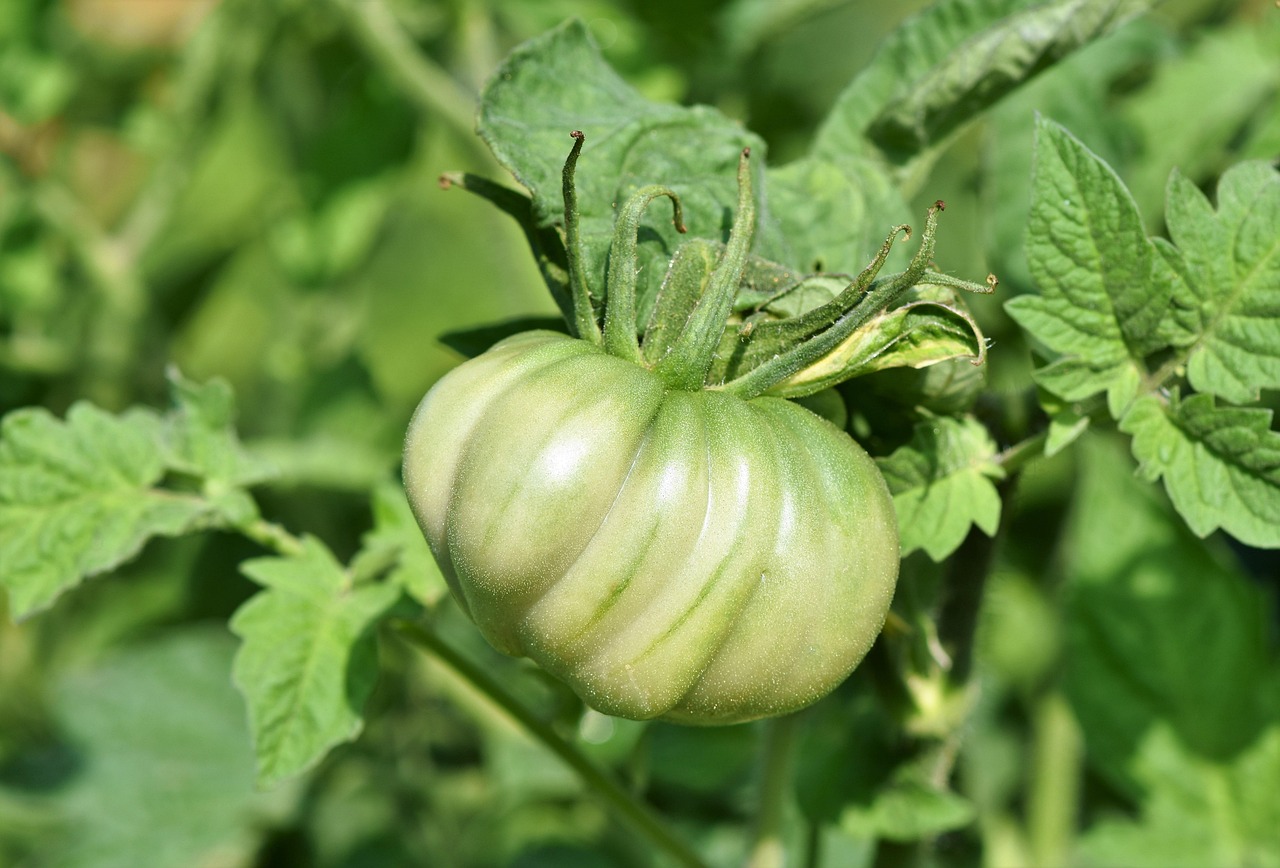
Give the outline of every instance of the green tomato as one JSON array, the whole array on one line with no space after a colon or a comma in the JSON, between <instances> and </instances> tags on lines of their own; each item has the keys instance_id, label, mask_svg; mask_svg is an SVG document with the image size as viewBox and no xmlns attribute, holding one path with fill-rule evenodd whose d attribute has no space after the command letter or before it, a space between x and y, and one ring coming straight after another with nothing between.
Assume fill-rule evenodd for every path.
<instances>
[{"instance_id":1,"label":"green tomato","mask_svg":"<svg viewBox=\"0 0 1280 868\"><path fill-rule=\"evenodd\" d=\"M586 702L602 712L634 719L659 718L692 724L728 724L789 712L818 700L845 679L871 646L885 619L898 573L899 547L894 508L884 480L867 454L835 426L788 400L765 397L744 400L720 390L676 390L641 364L611 355L594 343L551 332L528 332L506 340L447 375L425 396L409 428L403 473L413 510L457 599L494 647L513 655L526 655L570 685Z\"/></svg>"}]
</instances>

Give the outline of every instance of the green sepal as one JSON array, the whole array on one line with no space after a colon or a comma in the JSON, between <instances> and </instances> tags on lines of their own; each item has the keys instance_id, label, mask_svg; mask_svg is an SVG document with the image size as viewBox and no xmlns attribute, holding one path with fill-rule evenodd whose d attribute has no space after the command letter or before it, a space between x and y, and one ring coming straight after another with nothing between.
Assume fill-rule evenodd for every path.
<instances>
[{"instance_id":1,"label":"green sepal","mask_svg":"<svg viewBox=\"0 0 1280 868\"><path fill-rule=\"evenodd\" d=\"M986 341L977 323L965 308L955 292L949 288L925 283L910 290L901 306L881 312L848 337L824 357L767 390L766 394L784 397L807 395L869 373L903 367L919 369L947 360L966 359L979 366L985 361Z\"/></svg>"},{"instance_id":2,"label":"green sepal","mask_svg":"<svg viewBox=\"0 0 1280 868\"><path fill-rule=\"evenodd\" d=\"M642 345L645 363L653 365L667 353L686 324L704 293L716 263L724 254L725 244L694 237L677 248L650 311L639 310L641 321L647 323ZM733 312L739 314L764 310L783 316L790 316L828 300L834 293L825 286L817 286L817 293L795 290L819 278L844 285L833 277L808 278L778 263L753 255L747 258L732 306Z\"/></svg>"},{"instance_id":3,"label":"green sepal","mask_svg":"<svg viewBox=\"0 0 1280 868\"><path fill-rule=\"evenodd\" d=\"M738 188L737 210L727 243L721 256L707 281L705 289L668 352L664 353L653 367L654 371L674 389L697 390L702 388L714 361L724 324L732 312L733 302L744 273L756 227L757 206L752 184L749 148L743 148L737 170Z\"/></svg>"},{"instance_id":4,"label":"green sepal","mask_svg":"<svg viewBox=\"0 0 1280 868\"><path fill-rule=\"evenodd\" d=\"M657 198L665 196L671 199L673 210L673 221L678 232L687 232L683 223L680 199L671 189L658 185L648 185L635 192L623 206L615 224L614 239L610 249L603 342L607 351L616 356L640 362L641 355L637 334L638 330L636 309L637 249L640 221L648 205Z\"/></svg>"},{"instance_id":5,"label":"green sepal","mask_svg":"<svg viewBox=\"0 0 1280 868\"><path fill-rule=\"evenodd\" d=\"M843 346L859 331L899 305L917 285L926 284L981 293L993 292L997 281L991 275L984 286L930 271L939 213L946 207L940 200L929 209L921 243L906 271L877 280L876 276L900 231L910 234L909 227L895 226L872 262L830 302L798 316L776 323L763 322L759 325L750 317L738 334L749 346L732 348L727 367L734 374L715 386L745 399L768 393L799 376L804 384L785 394L802 394L835 385L851 376L848 365L830 364L832 355L840 356ZM968 324L959 331L972 330L973 346L972 355L979 355L985 343L972 320L962 313L956 298L948 298L958 316ZM908 353L906 363L912 365L929 364L926 353ZM956 357L956 351L945 351L932 361ZM818 365L818 373L803 374Z\"/></svg>"}]
</instances>

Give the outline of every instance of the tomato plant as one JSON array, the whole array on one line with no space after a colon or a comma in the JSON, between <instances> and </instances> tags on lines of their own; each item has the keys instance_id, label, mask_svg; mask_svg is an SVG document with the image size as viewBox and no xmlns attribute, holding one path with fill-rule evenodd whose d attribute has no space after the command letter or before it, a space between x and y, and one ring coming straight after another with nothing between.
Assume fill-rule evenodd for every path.
<instances>
[{"instance_id":1,"label":"tomato plant","mask_svg":"<svg viewBox=\"0 0 1280 868\"><path fill-rule=\"evenodd\" d=\"M1280 537L1278 247L1280 232L1280 12L1267 0L943 0L889 4L691 0L681 4L298 0L134 3L0 3L0 609L0 864L39 868L416 865L1089 866L1274 866L1280 847L1280 677L1274 593Z\"/></svg>"},{"instance_id":2,"label":"tomato plant","mask_svg":"<svg viewBox=\"0 0 1280 868\"><path fill-rule=\"evenodd\" d=\"M884 621L897 571L897 532L888 490L870 458L840 431L797 405L768 397L749 402L715 392L666 391L656 376L560 334L532 332L506 341L447 376L424 401L409 435L405 475L413 504L443 571L466 609L497 648L535 658L603 712L639 719L658 717L692 723L730 723L793 710L828 693L864 655Z\"/></svg>"},{"instance_id":3,"label":"tomato plant","mask_svg":"<svg viewBox=\"0 0 1280 868\"><path fill-rule=\"evenodd\" d=\"M575 337L531 331L506 340L447 375L424 399L408 430L404 474L411 503L450 588L490 641L506 653L531 656L602 712L635 719L662 718L685 723L728 724L794 711L828 694L865 655L885 620L898 570L898 536L890 493L872 459L845 434L798 405L767 394L819 391L859 373L856 347L884 342L878 317L920 281L969 288L961 281L927 273L941 201L931 209L922 247L906 272L875 280L902 226L895 228L872 263L830 299L794 316L778 314L771 303L815 281L801 277L744 318L734 314L747 269L757 212L746 148L738 165L738 211L728 240L708 271L681 269L677 252L645 326L636 317L637 238L644 209L656 198L672 198L677 231L685 233L678 194L662 186L641 187L621 206L610 248L608 292L594 294L584 275L575 175L585 136L576 130L563 173L564 237ZM605 297L602 330L593 298Z\"/></svg>"}]
</instances>

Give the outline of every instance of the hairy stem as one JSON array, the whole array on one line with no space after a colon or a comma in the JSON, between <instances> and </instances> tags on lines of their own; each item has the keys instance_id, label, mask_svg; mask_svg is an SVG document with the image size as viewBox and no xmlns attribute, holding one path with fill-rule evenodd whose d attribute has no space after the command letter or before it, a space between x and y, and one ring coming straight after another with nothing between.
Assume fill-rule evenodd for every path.
<instances>
[{"instance_id":1,"label":"hairy stem","mask_svg":"<svg viewBox=\"0 0 1280 868\"><path fill-rule=\"evenodd\" d=\"M1017 473L1030 461L1043 455L1044 447L1048 439L1048 431L1044 430L1031 435L1001 451L993 460L1008 473Z\"/></svg>"},{"instance_id":2,"label":"hairy stem","mask_svg":"<svg viewBox=\"0 0 1280 868\"><path fill-rule=\"evenodd\" d=\"M759 804L753 843L746 862L747 868L783 868L787 862L782 837L785 808L791 792L792 770L796 742L798 715L790 714L783 717L769 719L765 724L765 740L763 748Z\"/></svg>"},{"instance_id":3,"label":"hairy stem","mask_svg":"<svg viewBox=\"0 0 1280 868\"><path fill-rule=\"evenodd\" d=\"M258 518L245 524L237 525L235 529L251 540L283 557L291 557L300 555L303 549L302 539L290 532L281 525Z\"/></svg>"},{"instance_id":4,"label":"hairy stem","mask_svg":"<svg viewBox=\"0 0 1280 868\"><path fill-rule=\"evenodd\" d=\"M620 785L615 779L518 700L490 674L457 651L433 632L415 623L402 621L397 626L402 635L409 641L438 658L515 719L527 732L570 766L590 789L607 802L616 813L656 847L673 858L681 865L700 868L705 864L687 844L672 833L661 818L646 804Z\"/></svg>"}]
</instances>

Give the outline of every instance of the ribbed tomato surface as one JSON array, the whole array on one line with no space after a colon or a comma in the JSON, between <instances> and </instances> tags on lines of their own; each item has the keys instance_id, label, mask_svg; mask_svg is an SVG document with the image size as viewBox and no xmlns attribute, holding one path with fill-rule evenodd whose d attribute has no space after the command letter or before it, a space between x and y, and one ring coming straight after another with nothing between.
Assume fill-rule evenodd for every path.
<instances>
[{"instance_id":1,"label":"ribbed tomato surface","mask_svg":"<svg viewBox=\"0 0 1280 868\"><path fill-rule=\"evenodd\" d=\"M507 340L448 374L424 398L408 430L404 474L412 506L455 596L494 646L512 655L526 655L572 686L590 705L609 714L704 724L731 723L790 711L815 701L841 682L866 653L884 623L898 572L899 546L893 506L883 479L867 454L836 427L791 402L770 397L744 401L719 391L672 391L644 367L607 354L595 345L551 332L529 332Z\"/></svg>"}]
</instances>

